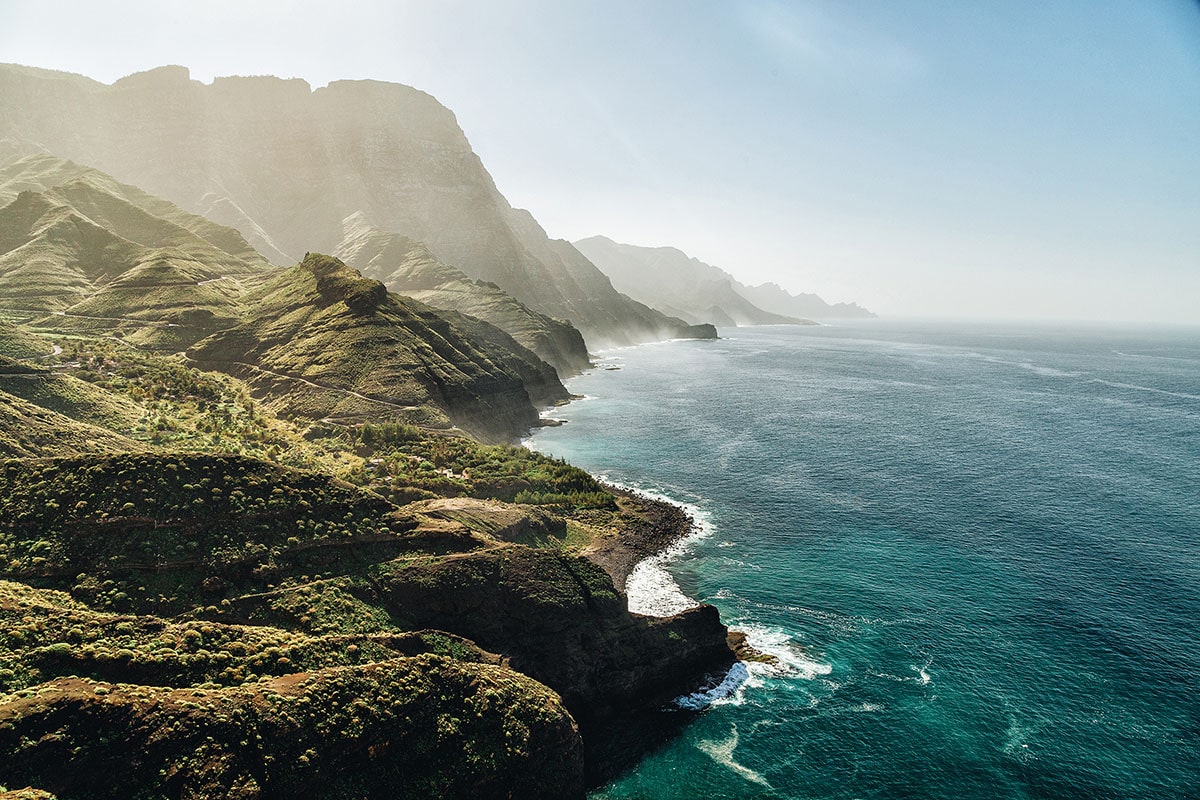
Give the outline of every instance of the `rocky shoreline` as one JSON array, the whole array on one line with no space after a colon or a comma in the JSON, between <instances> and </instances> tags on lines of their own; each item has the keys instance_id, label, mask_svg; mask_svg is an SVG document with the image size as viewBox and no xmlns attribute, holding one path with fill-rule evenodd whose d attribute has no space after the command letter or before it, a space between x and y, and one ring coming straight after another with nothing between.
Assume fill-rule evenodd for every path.
<instances>
[{"instance_id":1,"label":"rocky shoreline","mask_svg":"<svg viewBox=\"0 0 1200 800\"><path fill-rule=\"evenodd\" d=\"M582 554L607 571L619 593L625 594L627 578L641 561L659 554L693 533L697 527L695 521L681 506L648 497L633 490L606 484L605 488L617 497L623 508L634 513L619 537L601 540L585 550Z\"/></svg>"}]
</instances>

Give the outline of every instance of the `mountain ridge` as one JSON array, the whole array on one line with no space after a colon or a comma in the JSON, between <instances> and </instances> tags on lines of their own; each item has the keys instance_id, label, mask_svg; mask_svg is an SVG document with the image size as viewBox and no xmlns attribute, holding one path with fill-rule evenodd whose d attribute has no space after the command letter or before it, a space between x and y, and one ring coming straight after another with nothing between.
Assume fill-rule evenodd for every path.
<instances>
[{"instance_id":1,"label":"mountain ridge","mask_svg":"<svg viewBox=\"0 0 1200 800\"><path fill-rule=\"evenodd\" d=\"M811 324L811 318L824 319L874 316L858 305L842 303L830 305L814 294L792 295L773 283L751 287L739 281L729 272L690 256L675 247L648 247L618 243L606 236L595 236L573 242L575 246L601 268L621 291L648 303L693 317L715 313L732 324Z\"/></svg>"},{"instance_id":2,"label":"mountain ridge","mask_svg":"<svg viewBox=\"0 0 1200 800\"><path fill-rule=\"evenodd\" d=\"M535 311L572 321L593 347L667 338L716 336L714 330L689 325L622 296L596 267L564 240L551 240L530 215L507 204L450 111L427 94L408 86L377 81L336 81L314 90L303 80L268 77L221 77L207 85L191 79L186 67L164 67L128 76L109 85L71 75L0 65L0 138L85 163L237 230L273 263L294 263L304 251L331 252L340 243L344 218L358 211L375 227L423 242L438 258L477 279L493 282ZM130 117L142 120L137 127L124 124Z\"/></svg>"}]
</instances>

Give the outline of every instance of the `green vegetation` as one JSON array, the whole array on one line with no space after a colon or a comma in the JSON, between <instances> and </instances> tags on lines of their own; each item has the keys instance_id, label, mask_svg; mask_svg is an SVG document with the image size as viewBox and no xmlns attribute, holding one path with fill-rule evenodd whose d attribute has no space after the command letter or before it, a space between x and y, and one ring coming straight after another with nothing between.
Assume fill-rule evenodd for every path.
<instances>
[{"instance_id":1,"label":"green vegetation","mask_svg":"<svg viewBox=\"0 0 1200 800\"><path fill-rule=\"evenodd\" d=\"M46 787L63 798L214 796L575 796L581 784L580 736L559 695L574 712L674 692L724 658L724 630L714 616L658 622L629 615L606 572L581 556L653 521L569 463L505 444L537 421L533 404L567 398L552 368L487 322L401 298L328 256L310 255L296 268L273 270L236 233L69 162L34 156L1 166L0 251L0 568L0 783Z\"/></svg>"},{"instance_id":2,"label":"green vegetation","mask_svg":"<svg viewBox=\"0 0 1200 800\"><path fill-rule=\"evenodd\" d=\"M482 445L468 438L431 434L406 425L367 425L357 429L358 443L370 457L362 483L385 495L408 496L416 489L434 496L463 496L498 499L517 503L555 506L565 511L593 508L615 509L613 497L592 476L560 459L550 458L525 448L508 445Z\"/></svg>"},{"instance_id":3,"label":"green vegetation","mask_svg":"<svg viewBox=\"0 0 1200 800\"><path fill-rule=\"evenodd\" d=\"M576 794L582 778L582 759L575 725L556 696L542 685L502 667L460 662L433 655L422 655L357 666L337 667L236 686L176 689L65 678L9 696L0 730L0 752L6 753L4 771L11 779L52 788L62 797L116 798L229 797L564 797Z\"/></svg>"},{"instance_id":4,"label":"green vegetation","mask_svg":"<svg viewBox=\"0 0 1200 800\"><path fill-rule=\"evenodd\" d=\"M538 420L531 399L547 402L567 397L553 370L500 331L477 320L467 320L388 293L381 283L365 279L335 258L310 253L300 265L277 274L245 297L247 322L209 336L188 350L188 356L200 365L245 377L254 390L268 396L275 411L284 417L331 418L346 423L381 420L445 428L455 425L484 438L509 439Z\"/></svg>"},{"instance_id":5,"label":"green vegetation","mask_svg":"<svg viewBox=\"0 0 1200 800\"><path fill-rule=\"evenodd\" d=\"M484 321L512 336L519 343L553 366L564 376L584 369L589 363L583 336L568 322L537 312L517 300L494 283L472 280L461 271L440 261L421 243L400 235L383 232L368 225L360 213L346 220L343 240L335 253L349 265L361 271L364 276L382 281L390 290L438 308L452 310Z\"/></svg>"}]
</instances>

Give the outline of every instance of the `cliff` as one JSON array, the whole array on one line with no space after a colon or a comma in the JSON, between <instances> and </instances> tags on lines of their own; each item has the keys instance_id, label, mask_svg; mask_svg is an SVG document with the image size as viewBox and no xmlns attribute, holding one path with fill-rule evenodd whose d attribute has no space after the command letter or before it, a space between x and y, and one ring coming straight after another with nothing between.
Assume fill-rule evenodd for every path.
<instances>
[{"instance_id":1,"label":"cliff","mask_svg":"<svg viewBox=\"0 0 1200 800\"><path fill-rule=\"evenodd\" d=\"M436 257L476 279L492 282L535 311L571 321L589 341L616 343L705 334L623 297L593 265L567 243L551 241L527 213L513 209L501 195L450 112L429 95L407 86L373 81L337 81L314 91L303 81L265 77L216 79L210 86L191 79L183 67L165 67L129 76L109 86L76 75L0 65L0 138L30 151L45 151L91 165L219 223L238 229L257 250L276 263L292 263L308 250L333 251L343 237L342 220L359 211L372 226L423 242Z\"/></svg>"},{"instance_id":2,"label":"cliff","mask_svg":"<svg viewBox=\"0 0 1200 800\"><path fill-rule=\"evenodd\" d=\"M186 354L196 363L242 376L283 415L351 420L386 420L443 427L452 424L488 439L514 439L539 421L533 403L552 403L568 397L553 369L499 330L480 321L453 315L389 293L382 283L365 278L330 256L308 255L300 265L274 275L244 298L246 321L196 343Z\"/></svg>"},{"instance_id":3,"label":"cliff","mask_svg":"<svg viewBox=\"0 0 1200 800\"><path fill-rule=\"evenodd\" d=\"M514 298L495 284L468 278L463 272L436 259L426 246L406 237L381 231L367 224L360 212L344 220L344 235L334 254L367 277L379 280L392 291L442 309L452 310L483 320L510 334L514 339L553 366L564 376L576 373L589 366L588 354L582 335L568 322L539 313Z\"/></svg>"},{"instance_id":4,"label":"cliff","mask_svg":"<svg viewBox=\"0 0 1200 800\"><path fill-rule=\"evenodd\" d=\"M655 707L732 663L725 630L710 606L660 620L630 614L605 571L552 543L568 526L552 514L479 500L398 508L378 496L317 474L282 469L253 459L162 453L6 462L0 473L0 779L49 789L64 797L281 797L308 796L579 797L583 787L583 745L618 712Z\"/></svg>"},{"instance_id":5,"label":"cliff","mask_svg":"<svg viewBox=\"0 0 1200 800\"><path fill-rule=\"evenodd\" d=\"M789 324L811 324L811 319L873 316L856 304L829 305L814 294L791 295L774 284L751 287L738 281L726 271L692 257L673 247L644 247L618 243L601 235L574 242L574 246L609 276L618 290L663 310L690 319L705 319L734 325Z\"/></svg>"}]
</instances>

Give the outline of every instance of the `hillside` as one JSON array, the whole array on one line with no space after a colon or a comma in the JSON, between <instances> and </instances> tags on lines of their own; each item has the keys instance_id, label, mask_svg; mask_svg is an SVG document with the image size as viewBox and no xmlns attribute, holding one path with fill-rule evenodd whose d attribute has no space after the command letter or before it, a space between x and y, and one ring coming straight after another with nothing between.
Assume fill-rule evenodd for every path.
<instances>
[{"instance_id":1,"label":"hillside","mask_svg":"<svg viewBox=\"0 0 1200 800\"><path fill-rule=\"evenodd\" d=\"M21 189L0 211L0 310L30 318L38 312L53 312L58 318L47 321L51 327L81 330L108 329L118 325L140 345L176 349L238 320L240 282L254 279L270 266L236 233L112 180L109 176L59 159L35 156L10 163L0 176L0 192Z\"/></svg>"},{"instance_id":2,"label":"hillside","mask_svg":"<svg viewBox=\"0 0 1200 800\"><path fill-rule=\"evenodd\" d=\"M534 405L554 404L569 398L552 367L488 322L394 296L339 264L316 279L311 270L273 268L252 251L236 231L211 223L97 171L61 159L39 156L12 161L3 173L4 185L19 194L0 211L0 311L54 338L113 336L136 348L178 353L209 337L203 347L193 349L191 357L250 379L253 389L289 416L350 420L385 419L443 428L456 426L489 439L514 439L539 422ZM569 365L586 358L581 336L568 325L537 315L505 296L507 307L522 311L531 324L571 345ZM272 341L248 345L244 339L260 336ZM236 328L229 336L213 338L215 333Z\"/></svg>"},{"instance_id":3,"label":"hillside","mask_svg":"<svg viewBox=\"0 0 1200 800\"><path fill-rule=\"evenodd\" d=\"M670 247L644 247L618 243L600 235L575 242L574 246L609 276L619 291L686 319L705 319L735 325L785 324L811 324L811 318L820 319L873 316L855 304L829 305L813 294L791 295L772 283L750 288L725 271Z\"/></svg>"},{"instance_id":4,"label":"hillside","mask_svg":"<svg viewBox=\"0 0 1200 800\"><path fill-rule=\"evenodd\" d=\"M472 280L459 270L436 259L425 245L403 236L387 233L371 227L360 213L349 216L344 223L344 237L333 254L367 277L381 281L390 291L407 296L435 307L460 312L487 322L508 333L519 343L553 366L564 376L578 372L590 364L582 335L569 323L534 311L494 284Z\"/></svg>"},{"instance_id":5,"label":"hillside","mask_svg":"<svg viewBox=\"0 0 1200 800\"><path fill-rule=\"evenodd\" d=\"M715 336L710 328L693 328L620 295L600 271L566 242L550 240L527 212L513 209L499 192L450 111L427 94L406 86L372 81L337 81L314 91L305 81L266 77L219 77L210 86L192 80L184 67L165 67L125 77L110 86L76 75L6 65L0 66L0 136L30 151L43 150L89 164L221 224L237 228L256 249L277 264L293 263L306 251L332 252L343 237L342 220L358 211L374 226L424 243L436 257L475 279L491 282L539 313L571 321L593 346L684 336Z\"/></svg>"},{"instance_id":6,"label":"hillside","mask_svg":"<svg viewBox=\"0 0 1200 800\"><path fill-rule=\"evenodd\" d=\"M200 341L186 352L190 360L207 368L226 370L243 377L283 415L346 421L381 420L445 427L452 424L489 439L510 439L539 422L533 403L548 404L568 398L553 369L498 329L478 321L454 316L388 292L381 283L365 278L330 256L308 255L300 265L277 274L245 297L245 322Z\"/></svg>"},{"instance_id":7,"label":"hillside","mask_svg":"<svg viewBox=\"0 0 1200 800\"><path fill-rule=\"evenodd\" d=\"M663 702L730 661L724 630L710 606L659 620L630 615L608 576L565 542L572 527L636 524L639 508L589 512L589 524L523 506L468 500L397 508L378 496L329 478L240 457L159 453L12 461L0 464L0 778L53 790L63 797L176 796L170 785L202 797L228 796L219 787L238 781L244 796L395 796L396 791L447 797L581 797L584 765L580 736L598 735L613 710ZM72 769L62 770L63 746L70 748ZM254 749L236 745L257 733Z\"/></svg>"}]
</instances>

